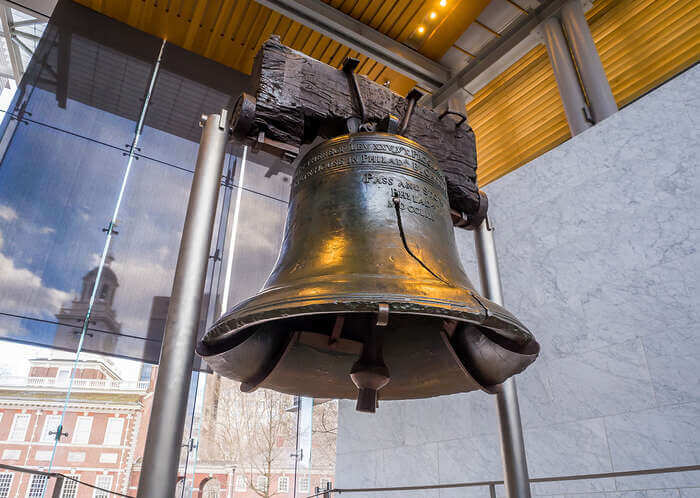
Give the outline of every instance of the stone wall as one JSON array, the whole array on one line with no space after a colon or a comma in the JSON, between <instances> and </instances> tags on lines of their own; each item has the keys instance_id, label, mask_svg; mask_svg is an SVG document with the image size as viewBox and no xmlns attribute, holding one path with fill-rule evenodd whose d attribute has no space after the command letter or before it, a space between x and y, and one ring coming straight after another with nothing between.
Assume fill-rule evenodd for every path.
<instances>
[{"instance_id":1,"label":"stone wall","mask_svg":"<svg viewBox=\"0 0 700 498\"><path fill-rule=\"evenodd\" d=\"M697 65L589 130L485 188L491 200L506 306L535 332L543 351L537 362L517 378L530 474L534 477L595 473L700 464L700 254L697 249L700 236L700 83L700 69ZM382 402L376 415L356 414L353 402L341 401L336 479L337 487L400 486L502 479L495 398L479 392L417 401ZM534 485L535 495L610 497L700 497L700 471L665 475ZM452 497L489 496L487 488L370 494L374 497ZM477 283L472 234L459 230L458 241L467 272Z\"/></svg>"}]
</instances>

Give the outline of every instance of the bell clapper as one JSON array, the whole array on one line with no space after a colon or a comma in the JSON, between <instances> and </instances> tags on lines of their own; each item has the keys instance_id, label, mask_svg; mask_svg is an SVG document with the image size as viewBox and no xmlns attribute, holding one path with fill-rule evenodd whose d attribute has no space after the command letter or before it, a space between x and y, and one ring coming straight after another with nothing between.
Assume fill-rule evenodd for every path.
<instances>
[{"instance_id":1,"label":"bell clapper","mask_svg":"<svg viewBox=\"0 0 700 498\"><path fill-rule=\"evenodd\" d=\"M374 413L378 405L378 391L389 383L391 378L389 370L383 359L383 337L384 327L388 325L389 307L387 303L380 303L377 318L376 324L369 327L360 357L350 370L350 376L353 382L359 389L356 407L356 411Z\"/></svg>"}]
</instances>

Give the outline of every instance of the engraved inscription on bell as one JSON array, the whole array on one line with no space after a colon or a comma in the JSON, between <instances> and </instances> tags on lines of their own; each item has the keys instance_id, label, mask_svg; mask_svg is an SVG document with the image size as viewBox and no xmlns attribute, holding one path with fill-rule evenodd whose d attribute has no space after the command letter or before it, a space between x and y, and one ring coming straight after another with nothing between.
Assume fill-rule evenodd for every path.
<instances>
[{"instance_id":1,"label":"engraved inscription on bell","mask_svg":"<svg viewBox=\"0 0 700 498\"><path fill-rule=\"evenodd\" d=\"M360 133L330 139L308 152L295 171L283 245L275 267L260 293L234 307L210 329L197 348L216 372L241 381L243 390L265 387L291 394L330 398L358 398L358 410L374 411L378 399L419 398L481 389L490 391L510 376L521 371L535 359L540 348L528 330L510 312L478 295L459 262L444 178L432 155L418 144L403 137L382 133Z\"/></svg>"}]
</instances>

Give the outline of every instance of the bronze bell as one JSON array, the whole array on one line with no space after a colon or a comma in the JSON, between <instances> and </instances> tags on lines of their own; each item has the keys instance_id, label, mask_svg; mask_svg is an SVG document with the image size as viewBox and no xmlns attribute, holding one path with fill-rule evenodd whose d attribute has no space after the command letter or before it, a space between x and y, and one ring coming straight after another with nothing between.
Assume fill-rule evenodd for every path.
<instances>
[{"instance_id":1,"label":"bronze bell","mask_svg":"<svg viewBox=\"0 0 700 498\"><path fill-rule=\"evenodd\" d=\"M491 392L503 381L527 367L536 357L540 348L530 332L510 312L478 295L460 264L449 209L445 180L431 153L410 139L386 133L358 133L329 139L306 153L295 171L284 240L276 266L259 294L235 306L210 329L196 348L216 373L241 381L243 392L263 387L290 394L322 398L358 398L357 410L375 412L378 396L385 400L429 397L481 389Z\"/></svg>"}]
</instances>

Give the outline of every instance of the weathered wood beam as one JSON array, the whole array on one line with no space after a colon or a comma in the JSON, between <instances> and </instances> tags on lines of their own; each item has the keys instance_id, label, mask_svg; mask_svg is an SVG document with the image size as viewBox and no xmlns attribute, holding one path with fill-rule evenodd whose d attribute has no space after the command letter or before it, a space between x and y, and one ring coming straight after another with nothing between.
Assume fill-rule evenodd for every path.
<instances>
[{"instance_id":1,"label":"weathered wood beam","mask_svg":"<svg viewBox=\"0 0 700 498\"><path fill-rule=\"evenodd\" d=\"M346 118L357 114L347 74L283 45L278 38L273 37L264 43L256 58L253 74L256 89L254 121L249 134L256 135L263 130L266 138L295 146L311 142L317 137L329 138L347 133ZM466 123L458 127L449 116L441 120L439 112L417 104L404 134L432 151L446 177L451 207L463 213L472 214L478 212L480 199L476 182L476 154L474 133ZM408 100L358 74L358 85L366 108L365 122L378 123L391 114L400 118L406 112Z\"/></svg>"}]
</instances>

